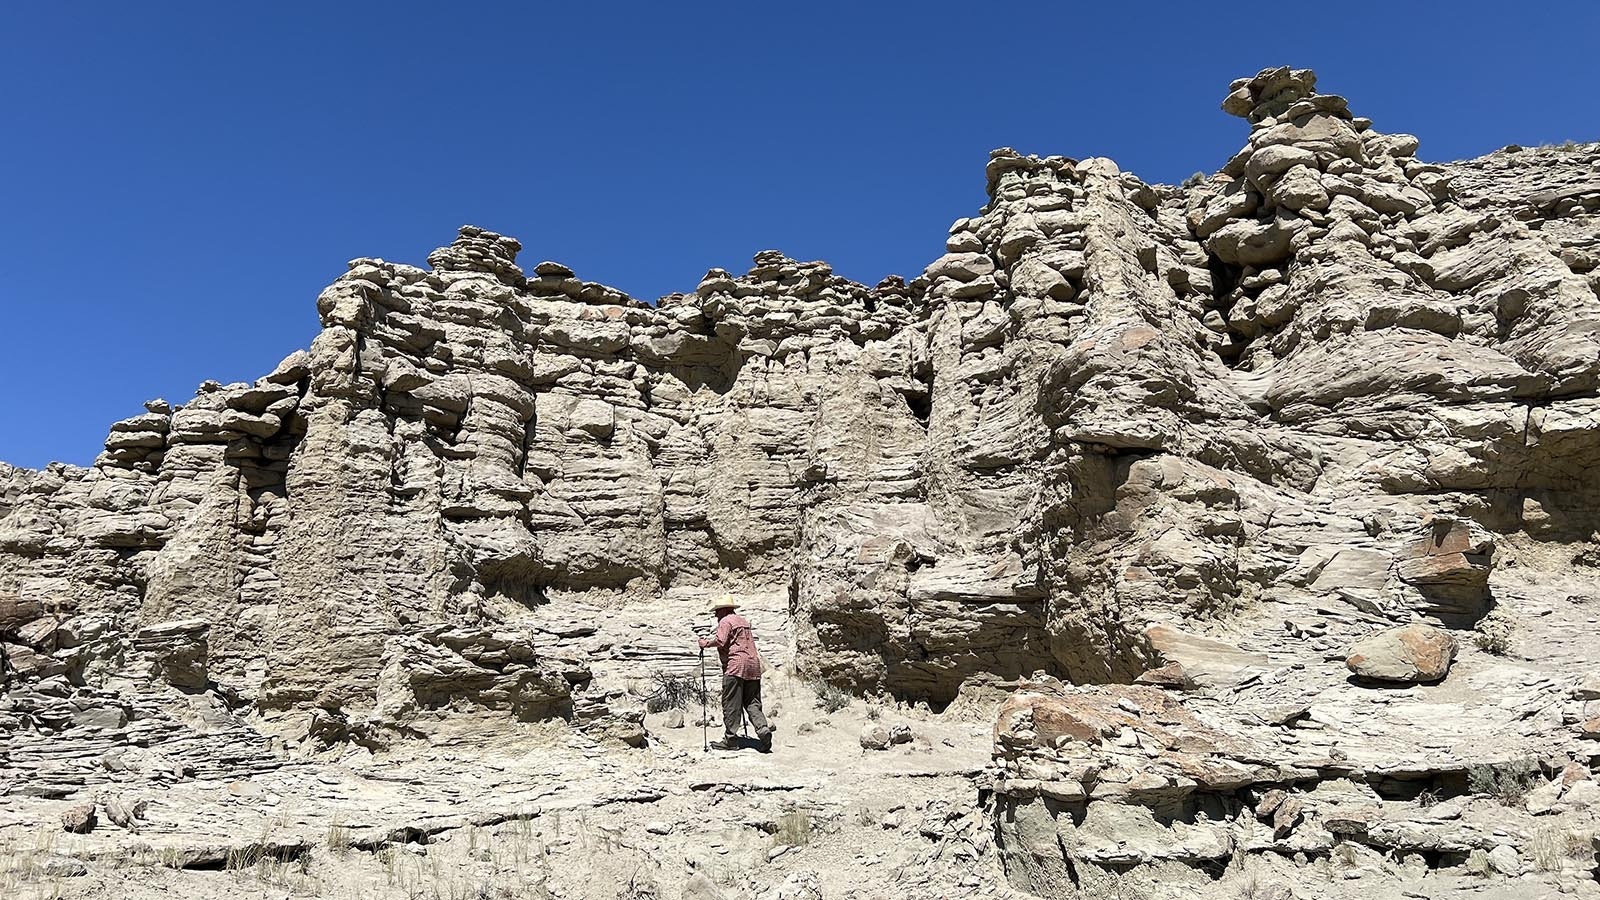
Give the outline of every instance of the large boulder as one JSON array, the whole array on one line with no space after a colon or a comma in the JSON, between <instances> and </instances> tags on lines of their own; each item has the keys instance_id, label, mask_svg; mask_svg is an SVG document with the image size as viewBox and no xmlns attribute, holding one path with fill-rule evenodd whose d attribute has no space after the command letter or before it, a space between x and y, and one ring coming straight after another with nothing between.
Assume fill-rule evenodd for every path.
<instances>
[{"instance_id":1,"label":"large boulder","mask_svg":"<svg viewBox=\"0 0 1600 900\"><path fill-rule=\"evenodd\" d=\"M1372 681L1396 683L1422 683L1439 681L1446 677L1457 650L1456 641L1447 631L1424 624L1413 624L1383 631L1361 640L1351 647L1346 659L1346 666L1359 678Z\"/></svg>"},{"instance_id":2,"label":"large boulder","mask_svg":"<svg viewBox=\"0 0 1600 900\"><path fill-rule=\"evenodd\" d=\"M859 737L859 743L863 750L887 750L891 744L891 736L888 729L884 725L876 723L869 723L863 727Z\"/></svg>"}]
</instances>

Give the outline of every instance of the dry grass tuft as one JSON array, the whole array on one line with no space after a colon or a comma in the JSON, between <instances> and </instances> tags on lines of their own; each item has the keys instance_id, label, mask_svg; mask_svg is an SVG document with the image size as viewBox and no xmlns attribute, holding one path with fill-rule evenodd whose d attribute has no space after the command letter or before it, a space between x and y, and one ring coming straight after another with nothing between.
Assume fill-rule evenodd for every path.
<instances>
[{"instance_id":1,"label":"dry grass tuft","mask_svg":"<svg viewBox=\"0 0 1600 900\"><path fill-rule=\"evenodd\" d=\"M778 818L774 841L779 845L794 846L804 846L809 844L813 830L813 821L810 812L799 808L786 811Z\"/></svg>"},{"instance_id":2,"label":"dry grass tuft","mask_svg":"<svg viewBox=\"0 0 1600 900\"><path fill-rule=\"evenodd\" d=\"M326 842L327 848L334 853L342 855L350 850L352 846L352 838L349 828L345 826L340 818L335 817L329 827Z\"/></svg>"},{"instance_id":3,"label":"dry grass tuft","mask_svg":"<svg viewBox=\"0 0 1600 900\"><path fill-rule=\"evenodd\" d=\"M1585 867L1592 866L1594 860L1593 839L1591 834L1581 829L1568 828L1557 824L1549 824L1534 830L1528 845L1528 852L1536 869L1546 872L1559 872L1571 861Z\"/></svg>"}]
</instances>

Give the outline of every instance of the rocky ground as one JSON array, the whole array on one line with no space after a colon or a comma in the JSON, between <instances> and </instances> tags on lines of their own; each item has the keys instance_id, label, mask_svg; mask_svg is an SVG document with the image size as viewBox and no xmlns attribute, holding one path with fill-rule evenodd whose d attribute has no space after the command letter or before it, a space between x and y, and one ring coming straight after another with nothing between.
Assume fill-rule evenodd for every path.
<instances>
[{"instance_id":1,"label":"rocky ground","mask_svg":"<svg viewBox=\"0 0 1600 900\"><path fill-rule=\"evenodd\" d=\"M11 800L0 819L0 844L7 850L6 896L429 897L764 897L945 895L996 896L993 842L973 787L988 763L988 723L853 702L830 713L810 689L775 673L766 698L781 729L772 753L703 751L697 704L687 721L680 709L649 716L650 745L640 749L542 724L446 739L399 753L333 750L252 776L157 783L120 778L82 796L100 796L99 825L84 835L63 832L60 817L81 804L81 798ZM861 747L861 734L879 725L910 726L911 740L878 751ZM105 820L115 799L144 806L126 828Z\"/></svg>"},{"instance_id":2,"label":"rocky ground","mask_svg":"<svg viewBox=\"0 0 1600 900\"><path fill-rule=\"evenodd\" d=\"M1278 68L1232 83L1222 109L1248 123L1247 143L1218 173L1177 186L1149 185L1108 161L994 151L985 170L989 203L951 225L943 253L920 276L865 286L768 250L742 275L712 268L695 290L644 303L547 260L524 272L517 240L469 225L419 267L361 258L317 299L323 333L254 383L216 384L113 424L95 465L0 470L0 896L889 898L985 896L1306 898L1600 895L1600 588L1600 143L1505 149L1473 161L1427 163L1414 135L1381 132L1303 70ZM702 751L693 635L727 593L753 621L769 669L765 700L780 729L774 753Z\"/></svg>"},{"instance_id":3,"label":"rocky ground","mask_svg":"<svg viewBox=\"0 0 1600 900\"><path fill-rule=\"evenodd\" d=\"M846 698L775 671L768 676L767 705L780 729L772 753L703 751L697 706L647 715L644 748L546 723L472 730L391 752L339 745L282 760L264 772L196 777L152 771L108 773L60 799L30 796L24 784L0 805L0 883L8 897L605 897L768 898L1027 897L1003 878L1019 850L996 847L996 836L1027 821L1019 805L989 806L996 785L1018 795L1017 774L1058 797L1063 785L991 757L1003 684L958 701L942 713ZM1224 721L1232 739L1260 741L1252 752L1226 747L1244 764L1302 768L1283 782L1298 808L1285 826L1250 809L1270 788L1225 791L1212 818L1170 819L1159 809L1166 782L1140 797L1095 801L1074 833L1078 859L1144 864L1114 883L1078 869L1083 896L1180 897L1208 886L1246 897L1600 896L1593 869L1600 783L1534 755L1540 733L1560 728L1578 690L1600 698L1600 685L1577 686L1566 672L1594 667L1595 642L1546 625L1566 618L1534 597L1600 614L1600 596L1567 593L1574 585L1551 585L1519 606L1516 641L1540 652L1495 654L1464 646L1447 685L1373 691L1345 681L1341 663L1286 632L1243 640L1269 657L1271 669L1214 702L1196 703L1198 722L1176 723L1135 688L1081 696L1129 719L1138 753L1150 749L1145 724L1198 734ZM95 805L96 826L82 835L62 828L87 802ZM1102 764L1115 760L1129 731L1118 728L1104 744ZM1305 666L1328 677L1326 691L1300 691ZM177 716L193 698L174 693L167 712ZM1070 896L1071 890L1034 883L1039 896ZM1326 616L1333 635L1351 625Z\"/></svg>"}]
</instances>

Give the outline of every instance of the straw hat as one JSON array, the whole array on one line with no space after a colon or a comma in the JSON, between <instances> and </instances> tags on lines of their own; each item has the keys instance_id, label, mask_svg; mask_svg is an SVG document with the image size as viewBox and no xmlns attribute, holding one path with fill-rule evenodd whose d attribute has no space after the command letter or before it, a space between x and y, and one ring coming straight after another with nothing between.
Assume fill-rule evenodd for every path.
<instances>
[{"instance_id":1,"label":"straw hat","mask_svg":"<svg viewBox=\"0 0 1600 900\"><path fill-rule=\"evenodd\" d=\"M710 604L710 609L714 611L725 608L733 609L738 607L739 604L730 596L724 596L720 598L712 600Z\"/></svg>"}]
</instances>

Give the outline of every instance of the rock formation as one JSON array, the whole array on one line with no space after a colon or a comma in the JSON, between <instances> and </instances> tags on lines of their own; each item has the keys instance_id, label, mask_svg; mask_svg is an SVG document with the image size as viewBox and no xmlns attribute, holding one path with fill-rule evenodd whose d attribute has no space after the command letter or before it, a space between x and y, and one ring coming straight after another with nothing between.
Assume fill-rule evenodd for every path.
<instances>
[{"instance_id":1,"label":"rock formation","mask_svg":"<svg viewBox=\"0 0 1600 900\"><path fill-rule=\"evenodd\" d=\"M0 622L9 694L0 706L0 753L20 774L6 789L67 798L106 757L174 781L206 770L259 771L292 754L351 744L382 752L447 733L556 719L637 745L647 740L627 680L693 665L685 630L703 592L731 590L765 615L763 631L801 679L939 711L1012 690L998 714L991 779L981 786L1006 877L1045 897L1174 867L1187 876L1249 853L1318 860L1343 843L1460 866L1509 844L1385 818L1385 801L1465 793L1470 770L1524 759L1587 780L1600 710L1570 687L1600 661L1583 593L1557 593L1600 560L1600 146L1513 150L1449 166L1421 161L1417 137L1379 132L1306 71L1278 68L1233 83L1222 109L1249 122L1246 145L1215 176L1181 187L1146 184L1108 160L990 154L987 206L951 226L944 252L918 276L866 286L768 250L742 276L712 268L694 291L644 303L551 261L521 269L517 240L470 226L418 267L360 258L316 299L323 332L253 384L216 384L114 424L93 467L0 468ZM1465 673L1447 667L1477 626L1515 612L1554 649L1500 706L1493 656L1467 647ZM1369 699L1379 682L1437 681L1443 719L1404 714ZM82 741L82 759L42 763L49 738Z\"/></svg>"}]
</instances>

